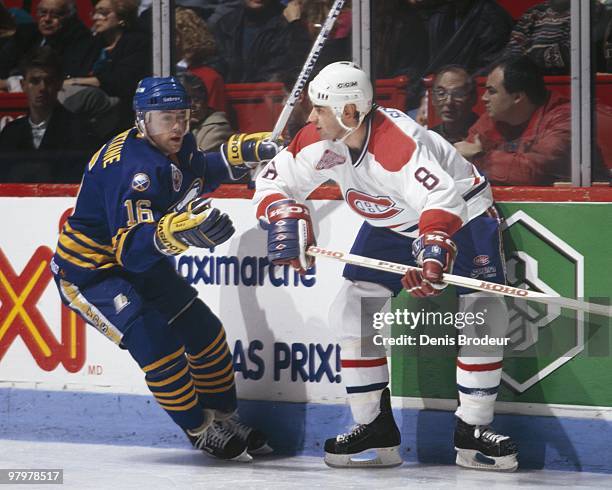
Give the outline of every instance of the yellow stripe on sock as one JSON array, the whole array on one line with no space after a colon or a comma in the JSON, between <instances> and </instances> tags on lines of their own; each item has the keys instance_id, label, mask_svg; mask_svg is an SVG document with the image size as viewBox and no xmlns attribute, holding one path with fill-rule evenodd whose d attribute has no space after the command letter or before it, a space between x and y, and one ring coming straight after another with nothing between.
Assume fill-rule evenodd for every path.
<instances>
[{"instance_id":1,"label":"yellow stripe on sock","mask_svg":"<svg viewBox=\"0 0 612 490\"><path fill-rule=\"evenodd\" d=\"M179 357L185 353L184 347L180 347L177 351L154 362L142 368L145 373L153 370Z\"/></svg>"}]
</instances>

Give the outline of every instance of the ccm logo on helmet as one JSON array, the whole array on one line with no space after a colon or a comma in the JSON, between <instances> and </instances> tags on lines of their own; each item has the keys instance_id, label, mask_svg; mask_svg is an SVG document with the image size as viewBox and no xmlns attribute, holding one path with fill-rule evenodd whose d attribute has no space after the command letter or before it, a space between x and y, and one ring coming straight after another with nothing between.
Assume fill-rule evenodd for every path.
<instances>
[{"instance_id":1,"label":"ccm logo on helmet","mask_svg":"<svg viewBox=\"0 0 612 490\"><path fill-rule=\"evenodd\" d=\"M338 89L345 88L349 88L354 87L358 85L358 82L356 81L350 81L352 82L348 82L338 83L337 86Z\"/></svg>"},{"instance_id":2,"label":"ccm logo on helmet","mask_svg":"<svg viewBox=\"0 0 612 490\"><path fill-rule=\"evenodd\" d=\"M404 209L395 207L395 203L389 196L372 196L354 189L349 189L346 194L345 200L354 211L363 216L370 219L388 219L393 217L402 212Z\"/></svg>"}]
</instances>

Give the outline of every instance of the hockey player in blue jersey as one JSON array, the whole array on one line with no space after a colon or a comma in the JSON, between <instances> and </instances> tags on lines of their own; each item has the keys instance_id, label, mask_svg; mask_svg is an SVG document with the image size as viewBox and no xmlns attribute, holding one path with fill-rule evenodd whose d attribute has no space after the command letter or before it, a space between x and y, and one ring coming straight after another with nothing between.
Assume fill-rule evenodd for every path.
<instances>
[{"instance_id":1,"label":"hockey player in blue jersey","mask_svg":"<svg viewBox=\"0 0 612 490\"><path fill-rule=\"evenodd\" d=\"M264 134L234 135L220 153L204 153L198 150L189 129L190 100L182 85L173 77L151 77L140 81L134 99L137 126L114 137L93 155L85 172L74 211L63 227L51 266L63 302L121 348L128 350L145 374L146 383L160 405L185 432L194 446L222 459L249 461L250 455L270 452L264 434L241 423L236 415L236 394L231 354L221 321L197 296L197 292L174 269L171 257L187 250L190 246L211 249L229 239L235 231L230 218L199 196L215 189L226 177L237 178L247 170L242 161L259 161L266 152L270 159L277 151L275 144L264 141Z\"/></svg>"}]
</instances>

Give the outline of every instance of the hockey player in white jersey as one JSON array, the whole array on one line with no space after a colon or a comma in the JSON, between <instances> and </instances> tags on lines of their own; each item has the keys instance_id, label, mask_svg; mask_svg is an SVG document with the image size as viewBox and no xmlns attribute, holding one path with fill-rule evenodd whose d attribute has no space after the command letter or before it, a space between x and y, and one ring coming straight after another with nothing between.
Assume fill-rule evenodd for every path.
<instances>
[{"instance_id":1,"label":"hockey player in white jersey","mask_svg":"<svg viewBox=\"0 0 612 490\"><path fill-rule=\"evenodd\" d=\"M330 323L339 333L342 371L348 399L356 425L352 431L327 440L325 444L325 462L331 466L352 466L361 464L356 456L374 448L378 456L367 465L392 466L402 463L399 453L400 435L391 411L387 359L383 346L375 357L363 357L360 314L364 297L388 298L405 288L414 297L436 296L447 285L441 281L442 273L453 271L457 274L501 282L505 280L497 214L494 210L491 189L485 178L440 136L421 127L400 111L374 106L371 82L365 73L349 61L327 65L310 83L309 94L313 106L308 125L266 166L257 179L254 199L258 217L268 232L268 256L276 264L290 264L299 271L306 271L314 262L304 251L315 242L310 212L303 202L316 187L331 179L337 183L349 207L365 219L350 253L422 267L423 273L412 271L403 276L347 265L343 274L346 279L331 307ZM517 468L517 450L510 438L496 433L489 426L493 419L493 407L501 377L502 352L466 352L461 349L457 361L457 381L460 405L456 411L457 421L454 440L459 465L474 468L511 471ZM488 315L489 328L505 334L507 318L503 301L494 301L498 314ZM464 311L476 308L471 291L458 289L459 305Z\"/></svg>"}]
</instances>

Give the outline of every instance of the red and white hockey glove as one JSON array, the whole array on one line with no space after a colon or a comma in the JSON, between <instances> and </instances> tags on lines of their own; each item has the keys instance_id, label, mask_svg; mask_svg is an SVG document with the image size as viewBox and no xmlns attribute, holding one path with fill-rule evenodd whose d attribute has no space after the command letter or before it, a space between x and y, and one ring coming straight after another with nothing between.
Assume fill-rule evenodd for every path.
<instances>
[{"instance_id":1,"label":"red and white hockey glove","mask_svg":"<svg viewBox=\"0 0 612 490\"><path fill-rule=\"evenodd\" d=\"M289 264L302 275L314 264L314 258L306 255L307 248L316 243L310 214L308 208L292 199L288 199L272 203L266 211L269 224L268 229L268 258L275 265Z\"/></svg>"},{"instance_id":2,"label":"red and white hockey glove","mask_svg":"<svg viewBox=\"0 0 612 490\"><path fill-rule=\"evenodd\" d=\"M422 235L413 242L413 255L417 263L422 269L422 273L413 269L409 270L402 279L402 286L414 297L438 296L447 285L442 280L443 273L451 273L457 253L457 247L447 233L436 231Z\"/></svg>"}]
</instances>

